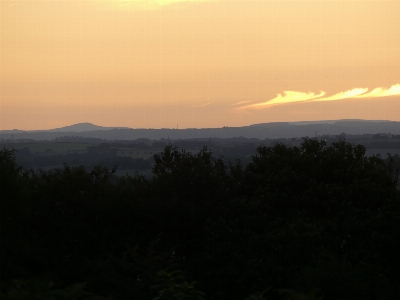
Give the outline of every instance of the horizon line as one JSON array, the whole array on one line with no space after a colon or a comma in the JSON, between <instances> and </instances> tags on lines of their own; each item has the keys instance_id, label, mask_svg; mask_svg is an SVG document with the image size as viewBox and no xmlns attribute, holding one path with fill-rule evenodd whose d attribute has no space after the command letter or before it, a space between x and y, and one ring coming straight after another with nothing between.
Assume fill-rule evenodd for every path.
<instances>
[{"instance_id":1,"label":"horizon line","mask_svg":"<svg viewBox=\"0 0 400 300\"><path fill-rule=\"evenodd\" d=\"M256 123L247 125L237 126L229 126L225 125L220 127L193 127L179 128L173 127L169 128L165 127L156 128L152 127L139 127L115 126L105 126L99 125L89 122L81 122L65 126L47 129L33 129L29 130L15 128L13 129L0 129L0 132L9 131L34 132L36 131L39 132L54 130L60 129L61 130L66 128L83 124L88 124L93 126L100 127L111 130L112 129L122 129L145 130L176 130L199 129L212 129L235 128L248 127L256 125L268 124L287 123L310 123L327 122L350 121L356 121L379 122L400 122L400 120L395 120L363 119L331 119L329 120L312 120L290 121L278 121L272 122ZM86 130L89 131L97 131L103 129L93 130ZM74 130L70 132L75 132Z\"/></svg>"}]
</instances>

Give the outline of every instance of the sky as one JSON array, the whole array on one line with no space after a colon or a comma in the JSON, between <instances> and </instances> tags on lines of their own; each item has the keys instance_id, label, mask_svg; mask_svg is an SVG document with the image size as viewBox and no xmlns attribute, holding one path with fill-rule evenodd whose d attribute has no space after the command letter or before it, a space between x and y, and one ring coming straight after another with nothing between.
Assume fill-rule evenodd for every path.
<instances>
[{"instance_id":1,"label":"sky","mask_svg":"<svg viewBox=\"0 0 400 300\"><path fill-rule=\"evenodd\" d=\"M34 130L55 128L82 122L88 122L104 126L120 126L136 128L207 128L229 126L244 126L258 123L345 119L368 119L400 121L400 1L334 0L109 0L42 0L17 1L0 0L1 49L0 96L0 129Z\"/></svg>"}]
</instances>

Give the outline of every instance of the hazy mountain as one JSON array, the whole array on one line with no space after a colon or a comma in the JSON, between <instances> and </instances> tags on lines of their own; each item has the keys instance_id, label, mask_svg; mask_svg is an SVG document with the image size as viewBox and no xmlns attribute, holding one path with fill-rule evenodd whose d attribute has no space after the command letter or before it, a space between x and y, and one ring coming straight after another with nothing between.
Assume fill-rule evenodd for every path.
<instances>
[{"instance_id":1,"label":"hazy mountain","mask_svg":"<svg viewBox=\"0 0 400 300\"><path fill-rule=\"evenodd\" d=\"M11 130L0 130L0 134L13 134L25 132L23 130L13 129Z\"/></svg>"},{"instance_id":2,"label":"hazy mountain","mask_svg":"<svg viewBox=\"0 0 400 300\"><path fill-rule=\"evenodd\" d=\"M54 129L49 130L45 130L43 131L54 132L83 132L104 130L121 129L127 129L127 127L106 127L95 125L91 123L86 122L84 123L80 123L72 125Z\"/></svg>"},{"instance_id":3,"label":"hazy mountain","mask_svg":"<svg viewBox=\"0 0 400 300\"><path fill-rule=\"evenodd\" d=\"M0 139L17 139L50 140L65 136L78 136L105 139L108 140L134 140L139 138L156 139L163 139L214 138L231 138L236 137L257 138L261 139L270 138L288 138L303 137L307 136L311 137L325 135L338 135L344 133L353 135L360 134L368 134L385 133L400 134L400 122L393 121L371 120L326 120L328 121L282 122L266 123L240 127L174 129L137 129L118 127L105 127L94 125L90 123L82 123L50 130L17 132L18 131L0 131Z\"/></svg>"},{"instance_id":4,"label":"hazy mountain","mask_svg":"<svg viewBox=\"0 0 400 300\"><path fill-rule=\"evenodd\" d=\"M108 127L100 126L87 122L83 122L85 123L79 123L59 128L50 129L46 130L33 130L29 131L16 129L10 130L0 130L0 134L9 134L24 133L53 132L81 132L96 131L100 131L116 129L128 129L128 127Z\"/></svg>"},{"instance_id":5,"label":"hazy mountain","mask_svg":"<svg viewBox=\"0 0 400 300\"><path fill-rule=\"evenodd\" d=\"M384 122L390 122L392 121L384 120L371 120L353 119L345 119L341 120L332 120L312 121L304 121L292 122L288 122L288 124L295 125L304 125L319 124L323 123L324 124L345 124L343 123L360 124L357 122L364 122L362 123L369 122L375 123Z\"/></svg>"}]
</instances>

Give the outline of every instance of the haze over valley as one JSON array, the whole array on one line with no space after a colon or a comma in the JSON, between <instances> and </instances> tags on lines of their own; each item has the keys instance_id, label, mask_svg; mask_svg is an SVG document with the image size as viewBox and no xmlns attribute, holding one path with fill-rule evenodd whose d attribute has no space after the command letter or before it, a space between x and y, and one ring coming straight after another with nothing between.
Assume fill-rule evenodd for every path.
<instances>
[{"instance_id":1,"label":"haze over valley","mask_svg":"<svg viewBox=\"0 0 400 300\"><path fill-rule=\"evenodd\" d=\"M132 140L141 138L154 139L165 139L226 138L242 137L263 139L268 138L293 138L310 137L328 135L337 135L344 133L353 135L362 134L375 134L379 133L392 134L400 134L400 122L379 120L333 120L329 121L280 122L257 124L248 126L238 127L206 128L186 128L188 129L166 128L159 129L145 128L105 127L87 123L82 123L55 129L24 131L16 129L12 130L0 130L0 138L4 140L14 139L16 141L21 139L44 140L50 140L65 136L78 136L90 138L96 138L108 140Z\"/></svg>"}]
</instances>

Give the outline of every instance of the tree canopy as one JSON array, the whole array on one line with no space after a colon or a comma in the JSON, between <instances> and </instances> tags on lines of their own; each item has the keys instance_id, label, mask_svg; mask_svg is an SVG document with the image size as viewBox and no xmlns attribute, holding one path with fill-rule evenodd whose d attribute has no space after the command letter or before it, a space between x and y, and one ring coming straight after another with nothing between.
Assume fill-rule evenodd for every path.
<instances>
[{"instance_id":1,"label":"tree canopy","mask_svg":"<svg viewBox=\"0 0 400 300\"><path fill-rule=\"evenodd\" d=\"M13 150L0 150L0 244L1 296L10 299L44 282L41 278L50 278L58 289L58 294L51 288L41 289L37 299L45 299L50 295L56 299L66 299L66 293L75 287L77 300L93 296L117 299L311 299L389 299L399 295L398 274L400 263L397 251L400 247L400 205L399 182L393 164L388 164L378 156L367 157L363 146L339 141L328 147L324 141L305 139L300 147L290 147L280 143L270 147L259 147L246 168L239 161L228 163L205 148L194 154L167 145L160 155L154 155L153 178L140 175L115 178L114 171L100 166L89 171L81 166L68 166L50 171L35 172L23 169L16 164Z\"/></svg>"}]
</instances>

